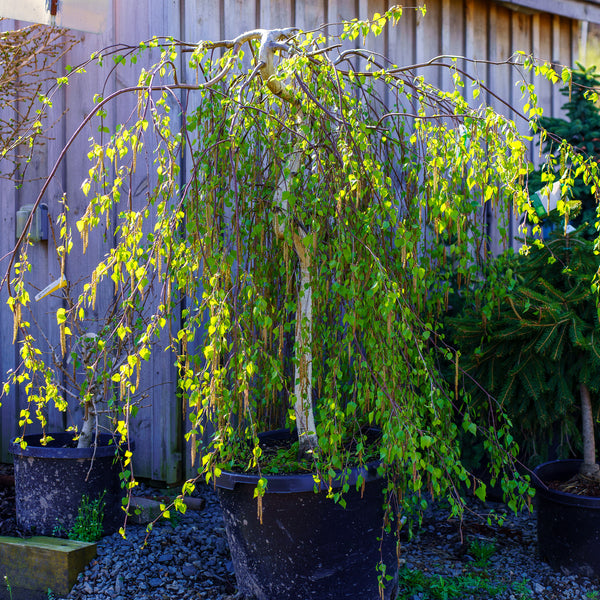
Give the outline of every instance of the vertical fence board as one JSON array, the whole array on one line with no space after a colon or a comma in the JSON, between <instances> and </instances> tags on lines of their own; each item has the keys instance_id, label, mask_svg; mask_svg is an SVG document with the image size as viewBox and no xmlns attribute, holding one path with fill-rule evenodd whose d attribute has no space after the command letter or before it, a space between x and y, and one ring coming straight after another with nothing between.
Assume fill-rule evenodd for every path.
<instances>
[{"instance_id":1,"label":"vertical fence board","mask_svg":"<svg viewBox=\"0 0 600 600\"><path fill-rule=\"evenodd\" d=\"M358 18L362 15L359 15L360 7L357 0L329 0L328 7L328 20L333 23L338 23L344 20L349 20L354 18Z\"/></svg>"},{"instance_id":2,"label":"vertical fence board","mask_svg":"<svg viewBox=\"0 0 600 600\"><path fill-rule=\"evenodd\" d=\"M388 57L398 66L403 67L415 64L416 60L416 14L414 10L406 9L394 28L390 30L388 38Z\"/></svg>"},{"instance_id":3,"label":"vertical fence board","mask_svg":"<svg viewBox=\"0 0 600 600\"><path fill-rule=\"evenodd\" d=\"M552 30L551 16L540 14L534 22L534 39L533 52L534 56L549 62L552 60L552 38L550 34ZM551 111L553 103L553 97L558 95L558 89L550 83L547 79L537 76L535 80L538 96L539 104L543 107L545 115ZM531 155L533 162L537 167L540 163L540 154L539 139L535 138Z\"/></svg>"},{"instance_id":4,"label":"vertical fence board","mask_svg":"<svg viewBox=\"0 0 600 600\"><path fill-rule=\"evenodd\" d=\"M43 183L43 179L48 170L49 164L52 160L49 156L47 139L35 143L30 162L23 171L24 180L22 185L17 192L17 210L33 204ZM25 277L25 286L31 299L42 289L51 282L51 278L56 272L56 260L51 241L47 240L29 244L28 251L31 266L31 270ZM23 320L37 324L47 338L56 340L56 321L54 315L56 308L54 299L48 298L41 302L32 302L27 309L23 309ZM49 409L45 411L48 424L47 432L58 426L62 429L61 419L55 410ZM20 386L17 393L19 400L20 408L25 407L26 397L24 386ZM41 431L41 426L33 415L33 423L27 427L27 432L33 433ZM52 198L49 194L43 201L52 209ZM50 110L47 119L47 123L51 123L54 118L54 110ZM38 342L44 349L45 344L42 335L36 335ZM50 353L45 352L46 361L50 362ZM16 240L13 228L11 237L13 242Z\"/></svg>"},{"instance_id":5,"label":"vertical fence board","mask_svg":"<svg viewBox=\"0 0 600 600\"><path fill-rule=\"evenodd\" d=\"M292 5L292 0L287 0L269 1L261 0L260 20L259 23L261 28L270 29L283 28L295 26L295 14Z\"/></svg>"},{"instance_id":6,"label":"vertical fence board","mask_svg":"<svg viewBox=\"0 0 600 600\"><path fill-rule=\"evenodd\" d=\"M479 61L487 59L488 50L487 43L489 37L487 11L486 5L479 5L473 0L466 0L465 23L465 55L467 58ZM467 65L466 69L475 79L482 80L487 83L487 67L481 63L474 63L476 64ZM467 97L472 98L472 86L467 82Z\"/></svg>"},{"instance_id":7,"label":"vertical fence board","mask_svg":"<svg viewBox=\"0 0 600 600\"><path fill-rule=\"evenodd\" d=\"M491 2L489 16L489 29L488 54L491 61L500 63L509 59L513 52L513 46L511 42L512 31L511 20L511 12L506 8ZM498 98L511 100L513 86L511 69L508 65L492 64L489 69L488 80L491 89ZM496 227L490 226L490 248L493 253L497 253L505 248L505 242ZM510 117L515 116L500 101L492 97L489 101L494 108ZM493 225L500 216L494 209L490 208L488 215L489 223Z\"/></svg>"},{"instance_id":8,"label":"vertical fence board","mask_svg":"<svg viewBox=\"0 0 600 600\"><path fill-rule=\"evenodd\" d=\"M426 3L427 12L423 16L420 11L416 13L415 50L415 62L421 64L431 60L441 54L441 49L443 22L442 0L433 0L435 1ZM444 69L440 67L425 67L417 70L416 74L419 76L424 76L434 87L442 87L442 72Z\"/></svg>"},{"instance_id":9,"label":"vertical fence board","mask_svg":"<svg viewBox=\"0 0 600 600\"><path fill-rule=\"evenodd\" d=\"M15 233L15 217L17 209L17 200L16 189L3 180L0 189L0 280L4 275L9 261L4 259L14 246ZM8 294L5 285L0 290L0 355L1 381L5 380L6 373L10 370L14 370L17 364L17 350L13 342L13 316L7 304ZM17 425L19 410L19 398L18 391L13 387L9 393L1 398L0 433L0 462L11 461L8 451L9 440L17 434Z\"/></svg>"},{"instance_id":10,"label":"vertical fence board","mask_svg":"<svg viewBox=\"0 0 600 600\"><path fill-rule=\"evenodd\" d=\"M248 30L259 27L259 19L256 2L241 0L225 0L224 3L214 2L211 11L204 10L200 2L185 0L184 7L182 28L184 41L217 40L221 38L231 39ZM182 459L184 477L189 478L196 476L198 464L191 465L191 444L194 442L183 439L182 444L183 452ZM187 434L192 427L188 417L190 411L189 407L184 406L184 400L180 399L183 418L182 427L183 434ZM187 98L188 114L198 106L198 98L192 91ZM187 177L192 165L190 153L186 151L184 164L182 168L183 176ZM195 82L197 77L196 72L184 64L187 81L191 83ZM188 352L192 354L202 352L197 347L197 342L193 342L188 345ZM247 55L249 50L244 49Z\"/></svg>"},{"instance_id":11,"label":"vertical fence board","mask_svg":"<svg viewBox=\"0 0 600 600\"><path fill-rule=\"evenodd\" d=\"M231 39L244 32L254 29L258 27L258 17L255 3L244 0L225 0L224 7L224 15L228 15L224 20L224 38Z\"/></svg>"},{"instance_id":12,"label":"vertical fence board","mask_svg":"<svg viewBox=\"0 0 600 600\"><path fill-rule=\"evenodd\" d=\"M54 184L61 187L66 196L66 201L69 207L67 222L72 231L73 251L66 261L65 277L68 283L68 290L58 292L56 296L62 296L68 292L75 301L82 290L83 279L87 277L97 262L110 247L112 240L112 222L104 223L102 227L102 233L106 233L107 239L105 243L98 234L90 239L90 245L86 253L82 255L82 240L76 228L76 221L83 216L86 202L80 186L87 176L90 164L87 156L90 149L88 138L96 134L90 124L80 132L68 150L57 173ZM63 126L64 134L57 147L64 146L93 106L93 93L102 90L105 82L106 73L91 67L86 74L73 76L64 91L65 97L65 106L69 108ZM107 31L101 34L86 34L85 39L68 54L67 61L71 66L77 66L88 59L93 51L113 42L114 34L112 13L109 14ZM112 286L102 285L95 307L86 310L85 331L96 332L98 322L103 316L112 299ZM68 426L76 425L80 430L83 420L83 412L76 396L69 399ZM77 331L67 339L67 351L75 350L78 337ZM103 94L107 94L115 89L116 83L111 77ZM107 124L113 131L114 122ZM58 344L55 337L54 344ZM47 299L40 301L45 303Z\"/></svg>"},{"instance_id":13,"label":"vertical fence board","mask_svg":"<svg viewBox=\"0 0 600 600\"><path fill-rule=\"evenodd\" d=\"M375 53L375 62L383 67L388 66L382 61L381 56L387 57L387 50L389 37L390 33L387 27L379 36L375 37L372 34L368 36L367 44L367 48L371 51ZM388 6L386 0L369 0L367 8L368 18L372 18L376 14L384 14ZM374 82L374 89L379 98L384 102L386 107L389 101L387 87L382 80ZM376 109L381 113L386 112L383 106ZM372 67L371 70L376 70L377 67Z\"/></svg>"},{"instance_id":14,"label":"vertical fence board","mask_svg":"<svg viewBox=\"0 0 600 600\"><path fill-rule=\"evenodd\" d=\"M15 238L15 225L17 206L17 191L8 180L0 179L0 282L8 266L8 253L13 249ZM15 369L17 362L17 350L13 342L13 316L7 304L8 294L5 284L0 289L0 381L5 381L5 375L10 370ZM9 462L11 458L7 451L10 441L16 434L19 409L18 400L18 390L12 388L10 393L0 399L2 405L0 409L0 462ZM16 27L13 20L5 20L0 23L0 31L11 31ZM0 161L0 174L6 174L11 171L12 164ZM3 118L10 117L11 109L4 109ZM11 156L15 155L12 150Z\"/></svg>"},{"instance_id":15,"label":"vertical fence board","mask_svg":"<svg viewBox=\"0 0 600 600\"><path fill-rule=\"evenodd\" d=\"M177 376L172 351L162 351L157 348L148 363L142 366L139 389L141 409L131 424L132 437L137 445L134 460L134 469L137 474L151 479L173 483L181 477L182 438L181 433L181 405L177 397ZM118 40L130 43L155 36L180 38L181 34L179 0L169 0L162 3L158 10L151 10L153 1L147 0L147 10L142 11L146 17L135 19L140 6L129 3L119 3L115 19ZM146 194L156 185L157 177L154 169L138 169L132 177L131 186L132 201L134 209L142 208L146 202ZM133 68L120 64L115 71L119 86L134 85L140 69L158 59L158 53L143 55ZM130 96L116 105L115 123L126 122L135 111L135 99ZM170 98L172 124L178 129L181 110L178 106L182 98ZM149 129L149 136L144 151L151 164L153 147L157 146ZM145 226L148 232L153 229L154 221L151 213ZM155 297L148 300L151 307L155 307L159 300Z\"/></svg>"},{"instance_id":16,"label":"vertical fence board","mask_svg":"<svg viewBox=\"0 0 600 600\"><path fill-rule=\"evenodd\" d=\"M47 260L46 271L44 275L45 281L39 281L44 286L59 278L61 274L60 267L60 260L55 250L54 240L59 237L58 217L62 212L61 200L65 191L66 169L64 163L59 170L60 176L51 181L44 202L48 205L49 227L49 238L45 245ZM48 158L43 176L53 167L64 143L66 129L68 110L66 102L66 88L62 87L52 97L52 118L59 118L60 114L64 115L56 125L56 137L47 141L47 154ZM57 310L64 304L60 292L42 299L34 304L35 310L43 313L44 329L48 338L55 341L59 338L59 328L55 316ZM59 431L63 429L68 416L53 410L49 415L49 427L51 431ZM64 69L66 65L64 58L60 68ZM31 197L30 201L36 199Z\"/></svg>"},{"instance_id":17,"label":"vertical fence board","mask_svg":"<svg viewBox=\"0 0 600 600\"><path fill-rule=\"evenodd\" d=\"M325 24L327 19L326 10L326 0L314 0L311 2L299 2L296 0L295 7L295 16L294 20L296 26L306 31L315 29Z\"/></svg>"},{"instance_id":18,"label":"vertical fence board","mask_svg":"<svg viewBox=\"0 0 600 600\"><path fill-rule=\"evenodd\" d=\"M444 55L457 56L465 55L465 38L466 34L465 29L466 18L465 13L465 5L463 0L442 0L441 9L441 26L440 53ZM443 69L441 74L440 83L442 89L449 92L453 87L453 72L448 69ZM458 59L456 67L464 68L464 61ZM447 58L445 62L450 62Z\"/></svg>"}]
</instances>

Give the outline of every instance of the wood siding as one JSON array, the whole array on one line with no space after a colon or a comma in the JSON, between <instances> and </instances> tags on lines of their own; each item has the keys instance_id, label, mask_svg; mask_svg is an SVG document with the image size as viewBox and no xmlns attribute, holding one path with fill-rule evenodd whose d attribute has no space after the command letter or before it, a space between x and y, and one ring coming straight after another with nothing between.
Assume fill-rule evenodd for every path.
<instances>
[{"instance_id":1,"label":"wood siding","mask_svg":"<svg viewBox=\"0 0 600 600\"><path fill-rule=\"evenodd\" d=\"M572 65L577 56L579 25L568 17L524 10L501 3L483 0L427 0L427 16L421 17L409 9L398 25L375 42L375 47L400 65L423 63L441 53L502 62L518 49L566 65ZM385 0L139 0L115 0L112 4L108 30L101 34L87 34L66 59L65 64L76 65L101 47L122 42L133 43L155 36L168 35L191 42L207 39L230 38L248 29L295 26L310 30L325 22L335 22L384 12L392 3ZM181 406L176 397L176 377L172 354L157 351L144 376L150 395L133 426L135 445L135 471L138 476L171 483L191 473L181 432L184 428ZM54 112L68 111L53 132L53 138L36 152L27 174L34 179L18 190L3 181L0 185L0 258L7 255L15 241L15 215L18 208L35 200L45 176L55 163L59 151L92 106L92 95L105 81L108 71L73 80L54 100ZM85 200L79 188L89 168L87 156L91 131L85 131L76 141L63 162L45 197L53 223L59 214L59 200L64 192L69 198L71 224L80 216ZM59 267L51 242L42 242L31 247L33 269L30 279L32 295L59 276ZM18 433L18 415L26 400L22 391L16 390L2 400L0 412L0 461L10 460L7 450L9 439ZM491 84L497 95L517 104L520 96L514 73L508 67L481 64L467 69ZM0 292L0 371L2 375L16 366L18 358L12 339L12 316L6 305L6 291L4 287ZM110 246L112 224L110 220L105 226L105 239L99 238L83 257L75 250L67 263L67 280L77 282ZM51 339L56 340L58 332L54 313L62 301L57 295L34 304L35 317ZM119 66L110 73L104 93L135 82L131 67ZM563 100L546 85L540 85L539 96L548 114L557 114ZM111 297L112 291L107 287L101 292L94 314L100 318ZM50 429L64 427L64 416L51 410L49 415ZM132 109L124 102L110 118L109 128L113 129L119 117ZM434 73L434 83L447 87L450 82L448 72ZM68 423L79 421L79 409L75 405L67 416ZM150 182L140 173L136 188L140 194ZM18 27L19 23L5 22L1 24L3 29ZM0 261L3 272L7 261Z\"/></svg>"}]
</instances>

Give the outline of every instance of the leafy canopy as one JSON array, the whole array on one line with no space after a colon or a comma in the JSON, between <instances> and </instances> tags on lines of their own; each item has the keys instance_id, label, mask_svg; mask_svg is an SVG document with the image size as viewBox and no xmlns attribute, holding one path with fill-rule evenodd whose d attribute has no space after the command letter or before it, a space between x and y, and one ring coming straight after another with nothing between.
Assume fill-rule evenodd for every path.
<instances>
[{"instance_id":1,"label":"leafy canopy","mask_svg":"<svg viewBox=\"0 0 600 600\"><path fill-rule=\"evenodd\" d=\"M294 426L298 415L292 410L296 372L308 373L296 334L299 329L310 329L311 367L309 396L314 410L319 447L313 461L314 482L327 484L340 468L366 462L364 427L381 429L378 457L389 480L388 494L397 493L402 504L419 503L421 490L450 497L457 512L465 485L483 499L486 486L461 463L461 439L481 438L491 454L493 479L499 478L514 510L527 501L528 484L514 469L516 448L500 406L492 405L487 413L473 410L457 379L449 383L440 375L439 362L457 358L443 343L439 322L450 294L480 276L487 262L488 231L480 215L487 205L498 215L499 236L507 242L511 211L533 213L525 185L528 140L512 121L481 101L487 88L460 70L456 61L440 62L453 73L454 89L439 91L409 67L399 67L354 45L354 39L376 35L400 17L402 9L396 7L370 20L345 22L335 45L321 32L279 31L275 37L274 74L262 79L265 32L252 32L231 40L190 45L171 39L154 39L137 47L110 49L91 58L97 66L112 55L117 66L159 54L154 65L141 69L137 85L101 97L78 131L94 122L100 131L89 146L90 169L82 185L89 206L76 223L84 252L109 216L117 214L113 248L100 258L73 307L57 315L66 348L76 321L83 321L93 308L101 286L111 285L118 308L109 336L132 340L109 385L116 392L115 429L125 437L137 394L140 369L150 360L159 336L176 354L181 394L187 408L195 458L208 479L251 448L247 468L261 470L262 452L257 436L261 430ZM23 383L42 426L47 405L62 402L56 379L25 316L30 300L26 284L27 246L13 265L11 301L23 364L11 383ZM111 131L105 118L115 98L132 97L135 109ZM299 253L308 267L312 313L310 326L296 315L309 289L300 275ZM514 66L533 70L553 81L560 79L549 65L518 56ZM523 82L527 114L539 115L534 90ZM136 195L136 177L142 167L150 175L147 191ZM573 154L573 164L593 177L596 167ZM183 51L194 79L184 76L178 66ZM63 244L63 256L75 257L74 246ZM72 224L65 219L64 237L70 240ZM482 303L489 313L494 295ZM131 317L144 307L143 319Z\"/></svg>"}]
</instances>

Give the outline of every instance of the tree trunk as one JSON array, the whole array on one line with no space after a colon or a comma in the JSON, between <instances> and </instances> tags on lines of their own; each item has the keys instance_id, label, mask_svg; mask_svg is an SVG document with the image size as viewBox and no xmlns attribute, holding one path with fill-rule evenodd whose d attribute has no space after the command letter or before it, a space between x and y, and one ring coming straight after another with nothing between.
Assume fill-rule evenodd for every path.
<instances>
[{"instance_id":1,"label":"tree trunk","mask_svg":"<svg viewBox=\"0 0 600 600\"><path fill-rule=\"evenodd\" d=\"M296 343L297 359L295 370L295 403L294 407L299 440L299 452L302 454L315 451L318 446L312 403L312 285L310 271L310 259L308 250L304 245L301 237L294 233L294 244L300 263L300 271L301 275L298 293L298 301L296 331L295 339Z\"/></svg>"},{"instance_id":2,"label":"tree trunk","mask_svg":"<svg viewBox=\"0 0 600 600\"><path fill-rule=\"evenodd\" d=\"M314 452L318 449L318 439L316 432L312 402L312 284L310 272L310 257L308 248L303 244L308 232L300 225L294 224L292 228L293 244L300 263L300 284L298 292L298 300L296 334L295 338L296 358L294 390L295 398L294 408L299 440L299 454ZM296 28L285 29L261 32L261 45L259 53L259 60L261 77L272 93L292 104L297 104L293 89L272 78L275 72L274 63L274 50L287 49L279 42L291 36ZM278 238L284 239L285 220L293 217L289 214L288 205L283 193L290 188L286 175L288 171L290 182L301 166L301 153L295 147L284 164L274 196L274 205L277 210L274 221L275 232ZM301 113L298 117L298 125L302 123Z\"/></svg>"},{"instance_id":3,"label":"tree trunk","mask_svg":"<svg viewBox=\"0 0 600 600\"><path fill-rule=\"evenodd\" d=\"M309 250L304 244L304 240L308 234L300 225L294 225L292 231L294 248L300 262L300 282L298 292L297 321L295 335L296 363L294 377L294 389L295 399L294 408L299 439L299 454L315 451L318 447L312 402L312 284L310 270L310 259ZM274 227L277 237L283 240L285 229L284 219L289 216L287 201L283 199L283 192L290 188L284 174L289 171L290 178L294 176L300 167L300 154L295 152L288 159L284 166L274 198L274 205L278 207L278 212L281 217L276 213L274 221Z\"/></svg>"},{"instance_id":4,"label":"tree trunk","mask_svg":"<svg viewBox=\"0 0 600 600\"><path fill-rule=\"evenodd\" d=\"M87 402L85 406L85 413L81 431L78 440L78 448L87 448L91 446L96 428L96 415L93 404L92 402Z\"/></svg>"},{"instance_id":5,"label":"tree trunk","mask_svg":"<svg viewBox=\"0 0 600 600\"><path fill-rule=\"evenodd\" d=\"M594 433L594 421L589 390L586 384L580 383L580 389L582 416L583 456L583 463L579 472L584 476L600 480L600 467L596 462L595 440Z\"/></svg>"}]
</instances>

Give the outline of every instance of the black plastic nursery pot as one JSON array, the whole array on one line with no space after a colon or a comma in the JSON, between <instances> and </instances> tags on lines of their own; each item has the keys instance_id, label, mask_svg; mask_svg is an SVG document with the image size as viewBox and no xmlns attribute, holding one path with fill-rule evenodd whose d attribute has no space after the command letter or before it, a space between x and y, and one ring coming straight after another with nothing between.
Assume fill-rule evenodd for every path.
<instances>
[{"instance_id":1,"label":"black plastic nursery pot","mask_svg":"<svg viewBox=\"0 0 600 600\"><path fill-rule=\"evenodd\" d=\"M542 464L534 470L533 482L536 489L537 507L537 525L538 545L541 558L554 568L590 577L600 577L600 498L570 494L549 488L545 483L552 481L566 481L577 473L582 462L578 460L559 460Z\"/></svg>"},{"instance_id":2,"label":"black plastic nursery pot","mask_svg":"<svg viewBox=\"0 0 600 600\"><path fill-rule=\"evenodd\" d=\"M377 567L382 561L390 578L385 582L384 599L390 600L396 597L398 572L395 537L383 532L384 480L377 474L376 463L364 469L352 469L349 474L350 491L345 494L346 508L326 497L326 492L315 493L313 474L267 475L267 491L262 500L262 525L257 515L257 500L253 495L259 476L224 471L216 480L217 492L221 505L239 591L243 595L261 600L307 600L313 598L324 600L376 600L380 599ZM359 472L364 476L366 483L362 494L354 488Z\"/></svg>"},{"instance_id":3,"label":"black plastic nursery pot","mask_svg":"<svg viewBox=\"0 0 600 600\"><path fill-rule=\"evenodd\" d=\"M14 456L15 491L17 524L24 533L39 535L66 535L74 525L83 494L93 501L103 495L104 511L103 530L105 534L116 532L123 523L124 517L121 500L123 496L119 475L120 469L119 462L116 458L116 447L109 434L99 434L97 447L83 448L73 447L73 433L51 434L54 439L44 446L40 443L41 435L27 435L23 437L27 444L25 448L13 442L9 450Z\"/></svg>"}]
</instances>

